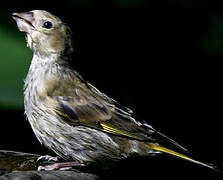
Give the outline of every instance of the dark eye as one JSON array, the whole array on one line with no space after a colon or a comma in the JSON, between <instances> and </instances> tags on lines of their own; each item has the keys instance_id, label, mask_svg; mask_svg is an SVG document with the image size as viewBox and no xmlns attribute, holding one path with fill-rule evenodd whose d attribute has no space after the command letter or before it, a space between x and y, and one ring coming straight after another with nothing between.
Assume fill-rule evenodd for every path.
<instances>
[{"instance_id":1,"label":"dark eye","mask_svg":"<svg viewBox=\"0 0 223 180\"><path fill-rule=\"evenodd\" d=\"M50 21L46 21L43 23L43 27L47 29L51 29L53 26L53 25Z\"/></svg>"}]
</instances>

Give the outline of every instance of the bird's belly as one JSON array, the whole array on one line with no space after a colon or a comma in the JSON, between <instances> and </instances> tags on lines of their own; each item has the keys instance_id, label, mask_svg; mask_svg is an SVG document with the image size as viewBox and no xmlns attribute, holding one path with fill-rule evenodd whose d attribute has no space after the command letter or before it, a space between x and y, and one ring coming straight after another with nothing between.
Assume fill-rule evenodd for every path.
<instances>
[{"instance_id":1,"label":"bird's belly","mask_svg":"<svg viewBox=\"0 0 223 180\"><path fill-rule=\"evenodd\" d=\"M109 135L100 131L90 128L82 126L71 126L56 117L46 113L41 116L35 117L35 119L28 118L31 125L35 134L40 142L53 151L58 155L64 159L69 160L73 160L83 162L89 162L100 161L101 159L112 160L116 161L124 156L124 155L119 146Z\"/></svg>"}]
</instances>

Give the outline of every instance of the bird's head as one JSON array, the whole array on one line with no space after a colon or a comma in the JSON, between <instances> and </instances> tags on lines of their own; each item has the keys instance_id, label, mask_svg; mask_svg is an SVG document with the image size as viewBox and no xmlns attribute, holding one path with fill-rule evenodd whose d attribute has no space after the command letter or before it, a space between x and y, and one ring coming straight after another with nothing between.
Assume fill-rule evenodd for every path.
<instances>
[{"instance_id":1,"label":"bird's head","mask_svg":"<svg viewBox=\"0 0 223 180\"><path fill-rule=\"evenodd\" d=\"M64 23L57 17L53 15L46 11L40 10L34 10L32 11L20 13L13 13L13 15L12 15L15 20L20 31L25 32L27 35L27 44L34 52L34 53L45 56L45 55L48 56L52 54L61 54L65 52L66 50L66 53L71 53L73 49L72 50L70 35L70 30L68 26Z\"/></svg>"}]
</instances>

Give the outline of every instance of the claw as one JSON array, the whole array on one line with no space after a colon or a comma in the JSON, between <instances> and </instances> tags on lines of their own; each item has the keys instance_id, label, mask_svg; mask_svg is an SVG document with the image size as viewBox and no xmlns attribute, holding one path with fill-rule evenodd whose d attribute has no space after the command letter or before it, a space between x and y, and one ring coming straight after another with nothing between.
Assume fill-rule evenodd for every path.
<instances>
[{"instance_id":1,"label":"claw","mask_svg":"<svg viewBox=\"0 0 223 180\"><path fill-rule=\"evenodd\" d=\"M59 161L59 157L55 156L57 157L51 157L47 160L49 161L59 162L57 161Z\"/></svg>"},{"instance_id":2,"label":"claw","mask_svg":"<svg viewBox=\"0 0 223 180\"><path fill-rule=\"evenodd\" d=\"M45 156L41 156L35 161L37 162L46 160L44 161L51 161L58 162L59 160L59 158L57 157L53 157L49 155L43 155Z\"/></svg>"}]
</instances>

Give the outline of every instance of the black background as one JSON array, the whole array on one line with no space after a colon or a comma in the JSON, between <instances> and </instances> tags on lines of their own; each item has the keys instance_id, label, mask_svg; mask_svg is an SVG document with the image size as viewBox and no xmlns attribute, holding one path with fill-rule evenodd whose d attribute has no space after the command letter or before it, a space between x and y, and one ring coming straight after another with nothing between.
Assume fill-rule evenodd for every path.
<instances>
[{"instance_id":1,"label":"black background","mask_svg":"<svg viewBox=\"0 0 223 180\"><path fill-rule=\"evenodd\" d=\"M160 131L177 141L191 152L192 156L199 160L216 164L222 171L222 128L221 124L222 118L222 57L210 55L200 47L200 43L208 28L210 13L220 13L217 9L198 8L192 9L187 9L167 3L162 6L159 4L145 3L141 9L123 9L115 8L110 4L96 3L92 8L86 9L70 8L64 9L48 4L36 5L33 1L33 4L24 4L4 11L10 13L14 11L20 12L35 9L45 9L58 16L71 26L74 33L75 52L73 66L90 82L100 90L135 111L137 116L147 121ZM205 178L212 179L221 177L221 174L206 168L165 155L161 155L154 157L140 158L123 162L112 172L104 173L105 178L131 178L136 177L149 179L154 178ZM1 110L1 123L0 127L1 149L20 151L43 154L52 153L39 144L22 112L24 111L17 111Z\"/></svg>"}]
</instances>

